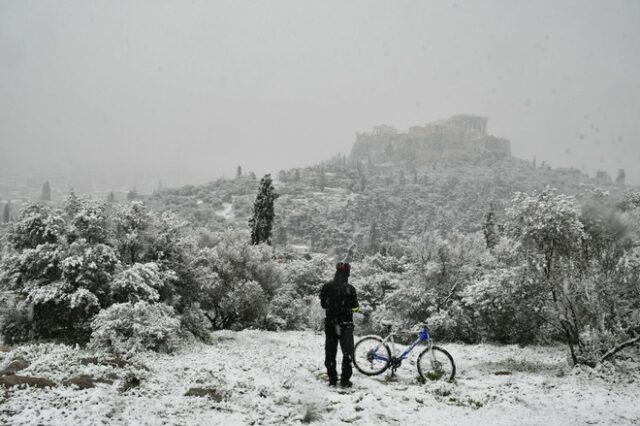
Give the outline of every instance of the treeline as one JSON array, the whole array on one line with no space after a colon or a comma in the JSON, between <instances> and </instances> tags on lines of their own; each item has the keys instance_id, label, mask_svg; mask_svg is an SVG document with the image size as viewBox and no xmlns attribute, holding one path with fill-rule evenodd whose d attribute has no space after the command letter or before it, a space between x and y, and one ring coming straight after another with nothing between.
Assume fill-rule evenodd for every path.
<instances>
[{"instance_id":1,"label":"treeline","mask_svg":"<svg viewBox=\"0 0 640 426\"><path fill-rule=\"evenodd\" d=\"M6 234L0 264L0 281L3 299L0 328L4 341L11 343L45 339L79 342L121 353L146 349L172 350L188 339L208 339L210 330L254 327L273 330L320 329L323 316L317 297L322 282L331 278L334 263L325 255L296 256L279 247L252 243L248 230L219 232L193 226L171 214L150 212L141 202L112 205L71 195L61 209L34 205L26 209ZM380 320L393 318L408 328L427 319L438 339L468 342L541 343L557 341L567 343L572 362L595 365L640 340L640 251L637 240L640 230L640 194L630 192L624 202L613 202L605 192L591 191L578 198L547 190L530 194L517 193L505 212L502 226L496 227L490 215L484 223L484 232L430 231L385 244L385 250L372 255L356 255L351 281L358 290L363 314L357 318L359 333L378 331Z\"/></svg>"},{"instance_id":2,"label":"treeline","mask_svg":"<svg viewBox=\"0 0 640 426\"><path fill-rule=\"evenodd\" d=\"M171 350L186 339L197 338L206 340L210 329L257 327L277 329L313 326L307 307L322 282L322 275L330 269L325 258L310 261L279 258L272 248L265 244L251 245L248 232L231 232L215 233L197 229L169 214L152 213L140 202L112 205L71 195L61 209L36 205L26 208L7 232L0 262L1 309L0 332L5 343L16 343L44 339L84 343L120 352L130 352L144 349Z\"/></svg>"},{"instance_id":3,"label":"treeline","mask_svg":"<svg viewBox=\"0 0 640 426\"><path fill-rule=\"evenodd\" d=\"M637 194L631 194L622 206L611 206L605 194L597 191L582 201L548 190L530 195L517 193L507 211L503 230L472 234L429 232L413 240L405 248L397 247L393 257L379 255L367 259L355 274L364 301L365 325L374 328L380 318L394 317L409 327L427 318L439 338L469 342L491 341L523 344L560 341L568 345L571 362L593 365L614 355L617 351L640 341L640 249L637 244L640 227L640 211Z\"/></svg>"},{"instance_id":4,"label":"treeline","mask_svg":"<svg viewBox=\"0 0 640 426\"><path fill-rule=\"evenodd\" d=\"M283 171L278 174L276 185L280 198L276 206L273 241L275 246L299 245L308 246L311 252L340 255L346 240L356 242L362 254L372 254L385 251L388 244L409 239L428 231L446 231L456 229L468 234L480 231L486 213L493 204L497 228L504 222L504 212L515 192L543 191L548 185L565 194L577 195L599 187L608 192L612 203L620 203L627 188L609 181L592 179L574 169L551 169L547 166L534 168L530 163L515 159L480 158L473 162L415 167L399 164L377 165L369 163L353 163L340 156L317 166ZM201 186L191 186L157 192L148 201L153 210L170 211L195 224L214 230L222 230L232 226L244 230L256 193L256 179L240 175L234 179L220 180ZM230 217L220 213L227 207L231 213Z\"/></svg>"}]
</instances>

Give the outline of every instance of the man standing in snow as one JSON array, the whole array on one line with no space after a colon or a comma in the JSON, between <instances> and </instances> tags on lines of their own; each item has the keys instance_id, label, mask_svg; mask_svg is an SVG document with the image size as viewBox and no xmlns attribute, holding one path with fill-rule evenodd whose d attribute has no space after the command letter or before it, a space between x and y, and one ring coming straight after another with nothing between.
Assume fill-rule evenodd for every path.
<instances>
[{"instance_id":1,"label":"man standing in snow","mask_svg":"<svg viewBox=\"0 0 640 426\"><path fill-rule=\"evenodd\" d=\"M321 306L326 310L325 329L326 340L325 345L325 364L329 378L329 386L336 386L337 382L336 359L338 342L343 355L340 385L344 387L351 387L352 363L354 348L353 327L353 313L360 311L355 288L347 282L350 274L350 264L341 262L337 264L335 276L333 280L324 284L320 292Z\"/></svg>"}]
</instances>

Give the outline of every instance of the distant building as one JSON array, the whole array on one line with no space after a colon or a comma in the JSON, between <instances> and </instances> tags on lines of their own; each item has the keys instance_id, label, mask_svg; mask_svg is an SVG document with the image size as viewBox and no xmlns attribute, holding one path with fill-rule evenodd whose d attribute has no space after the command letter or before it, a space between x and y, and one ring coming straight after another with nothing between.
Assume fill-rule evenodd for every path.
<instances>
[{"instance_id":1,"label":"distant building","mask_svg":"<svg viewBox=\"0 0 640 426\"><path fill-rule=\"evenodd\" d=\"M501 157L510 157L510 140L493 136L487 133L487 117L468 115L457 115L450 118L430 123L423 126L413 126L405 133L399 132L393 127L384 125L375 127L371 133L358 133L350 155L351 160L359 161L370 160L378 164L398 161L419 164L429 164L445 160L476 157L480 155L493 155Z\"/></svg>"}]
</instances>

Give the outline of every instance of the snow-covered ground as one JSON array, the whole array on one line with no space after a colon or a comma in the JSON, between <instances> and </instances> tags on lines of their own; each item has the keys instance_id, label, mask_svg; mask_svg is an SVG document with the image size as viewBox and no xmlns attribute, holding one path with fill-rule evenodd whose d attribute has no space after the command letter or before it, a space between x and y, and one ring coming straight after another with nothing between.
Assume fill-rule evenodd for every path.
<instances>
[{"instance_id":1,"label":"snow-covered ground","mask_svg":"<svg viewBox=\"0 0 640 426\"><path fill-rule=\"evenodd\" d=\"M97 354L62 345L46 344L18 347L7 353L0 353L2 367L15 357L24 357L31 365L18 374L48 378L61 385L47 389L13 389L0 392L0 424L91 425L95 424L152 425L191 425L298 424L302 423L370 425L385 424L495 425L586 425L640 424L640 372L634 363L614 369L608 365L597 370L566 368L564 348L558 347L531 347L445 344L458 365L457 382L450 384L418 384L416 366L407 361L393 378L388 373L370 378L354 372L355 390L348 392L327 388L323 362L323 335L309 332L274 333L260 331L214 332L212 345L194 344L176 354L137 354L126 367L85 363L80 360ZM79 373L114 383L97 383L95 388L81 390L60 384ZM210 389L212 397L184 396L193 387ZM125 392L122 388L125 379L136 376L141 384ZM512 373L498 376L495 372Z\"/></svg>"}]
</instances>

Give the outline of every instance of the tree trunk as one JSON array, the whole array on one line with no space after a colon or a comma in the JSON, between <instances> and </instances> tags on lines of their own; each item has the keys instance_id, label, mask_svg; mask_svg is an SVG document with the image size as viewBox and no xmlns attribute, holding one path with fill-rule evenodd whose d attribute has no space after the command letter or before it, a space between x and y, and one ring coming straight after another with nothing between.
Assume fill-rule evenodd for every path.
<instances>
[{"instance_id":1,"label":"tree trunk","mask_svg":"<svg viewBox=\"0 0 640 426\"><path fill-rule=\"evenodd\" d=\"M599 361L600 364L612 357L619 352L626 348L635 344L636 343L640 342L640 335L637 336L622 343L616 346L603 355Z\"/></svg>"}]
</instances>

